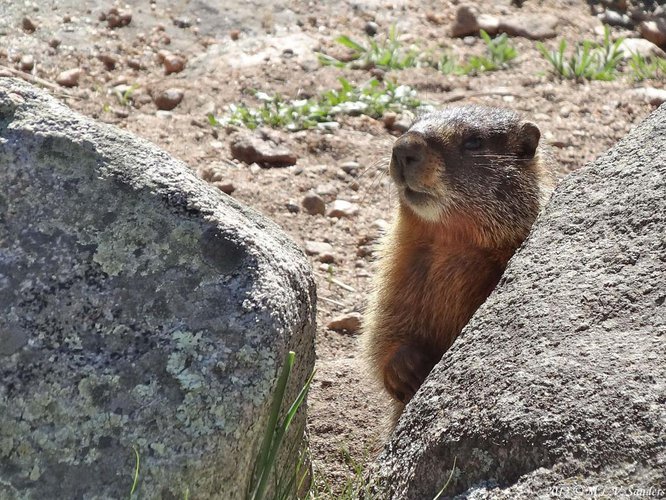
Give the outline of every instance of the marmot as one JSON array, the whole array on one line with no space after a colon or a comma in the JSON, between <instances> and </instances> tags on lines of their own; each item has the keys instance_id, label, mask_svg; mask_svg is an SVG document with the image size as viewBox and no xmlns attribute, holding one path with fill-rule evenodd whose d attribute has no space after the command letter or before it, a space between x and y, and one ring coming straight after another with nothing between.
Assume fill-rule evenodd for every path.
<instances>
[{"instance_id":1,"label":"marmot","mask_svg":"<svg viewBox=\"0 0 666 500\"><path fill-rule=\"evenodd\" d=\"M510 110L477 106L461 106L422 115L394 144L388 169L400 195L397 214L381 246L378 272L374 281L374 290L364 322L363 345L369 367L395 402L394 424L404 408L430 372L498 282L510 258L526 238L537 215L552 191L552 160L539 143L540 133L538 127Z\"/></svg>"}]
</instances>

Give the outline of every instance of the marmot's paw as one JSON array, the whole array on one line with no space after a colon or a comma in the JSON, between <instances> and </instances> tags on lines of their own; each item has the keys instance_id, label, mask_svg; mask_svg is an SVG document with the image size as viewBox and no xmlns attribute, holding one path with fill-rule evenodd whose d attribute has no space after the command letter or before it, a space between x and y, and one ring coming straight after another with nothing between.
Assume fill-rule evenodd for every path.
<instances>
[{"instance_id":1,"label":"marmot's paw","mask_svg":"<svg viewBox=\"0 0 666 500\"><path fill-rule=\"evenodd\" d=\"M424 347L412 344L403 346L397 350L389 360L384 371L384 384L386 389L393 398L405 404L411 399L432 369L438 360L434 358L433 354Z\"/></svg>"}]
</instances>

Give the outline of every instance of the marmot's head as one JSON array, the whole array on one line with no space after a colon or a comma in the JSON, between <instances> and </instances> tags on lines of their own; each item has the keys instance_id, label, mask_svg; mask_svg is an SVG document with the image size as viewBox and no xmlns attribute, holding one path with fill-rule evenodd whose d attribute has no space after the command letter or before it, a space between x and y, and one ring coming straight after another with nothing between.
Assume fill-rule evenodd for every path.
<instances>
[{"instance_id":1,"label":"marmot's head","mask_svg":"<svg viewBox=\"0 0 666 500\"><path fill-rule=\"evenodd\" d=\"M398 189L401 204L425 222L446 224L447 221L465 219L466 223L474 224L483 237L498 243L503 239L525 238L546 196L544 180L547 176L539 156L540 131L537 126L509 110L477 106L449 107L419 117L405 134L394 143L389 172Z\"/></svg>"}]
</instances>

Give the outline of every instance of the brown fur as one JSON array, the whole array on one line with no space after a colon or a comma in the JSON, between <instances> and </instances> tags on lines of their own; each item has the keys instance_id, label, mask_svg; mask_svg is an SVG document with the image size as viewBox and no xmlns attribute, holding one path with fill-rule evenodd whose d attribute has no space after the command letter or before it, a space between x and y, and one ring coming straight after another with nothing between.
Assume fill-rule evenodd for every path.
<instances>
[{"instance_id":1,"label":"brown fur","mask_svg":"<svg viewBox=\"0 0 666 500\"><path fill-rule=\"evenodd\" d=\"M465 107L430 115L419 121L396 144L424 149L424 159L417 172L396 173L395 145L390 171L399 188L414 187L436 199L440 210L436 220L419 213L401 191L399 207L394 222L381 247L379 269L375 279L375 289L364 322L364 349L371 371L393 399L397 417L432 368L451 345L477 309L496 286L510 258L526 237L533 222L550 191L550 178L547 167L548 160L534 142L530 153L521 158L518 152L529 148L519 136L527 128L515 113L489 108ZM467 151L461 146L470 134L480 134L488 148L475 152ZM539 135L535 126L529 123L529 133Z\"/></svg>"}]
</instances>

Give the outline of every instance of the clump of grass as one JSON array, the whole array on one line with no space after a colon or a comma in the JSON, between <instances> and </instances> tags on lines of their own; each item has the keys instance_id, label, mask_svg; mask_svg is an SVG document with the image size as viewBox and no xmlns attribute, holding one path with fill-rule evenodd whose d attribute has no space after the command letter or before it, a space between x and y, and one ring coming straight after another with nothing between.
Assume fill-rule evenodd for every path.
<instances>
[{"instance_id":1,"label":"clump of grass","mask_svg":"<svg viewBox=\"0 0 666 500\"><path fill-rule=\"evenodd\" d=\"M310 375L286 413L281 418L280 411L284 400L287 384L292 371L295 359L295 353L291 350L287 356L281 372L278 379L271 406L268 422L260 448L259 452L256 458L251 479L246 497L249 500L261 500L265 497L269 483L269 479L275 466L278 453L284 449L283 440L288 431L295 416L305 400L314 376L314 372ZM302 472L305 461L305 455L301 449L299 453L293 453L293 447L290 451L285 473L276 473L276 484L273 498L279 500L286 500L294 497L294 491L302 486L308 471ZM290 463L294 463L293 467L289 467Z\"/></svg>"},{"instance_id":2,"label":"clump of grass","mask_svg":"<svg viewBox=\"0 0 666 500\"><path fill-rule=\"evenodd\" d=\"M422 106L421 100L417 99L415 91L409 87L386 81L381 82L373 78L364 85L354 86L346 79L338 78L342 88L329 90L319 96L301 100L286 100L279 96L270 96L262 92L256 92L254 96L263 103L258 107L250 107L245 104L231 105L229 115L220 120L209 114L210 125L235 125L254 129L260 126L267 126L295 131L320 126L326 128L327 123L335 122L339 115L367 115L378 119L388 111L399 112L418 108Z\"/></svg>"},{"instance_id":3,"label":"clump of grass","mask_svg":"<svg viewBox=\"0 0 666 500\"><path fill-rule=\"evenodd\" d=\"M330 65L338 67L345 67L365 69L378 68L389 70L399 70L420 65L419 51L414 47L404 47L398 38L395 26L391 26L387 36L378 39L369 37L364 44L344 35L339 36L334 41L352 50L352 54L349 62L341 61L331 56L321 53L317 54L321 65Z\"/></svg>"},{"instance_id":4,"label":"clump of grass","mask_svg":"<svg viewBox=\"0 0 666 500\"><path fill-rule=\"evenodd\" d=\"M433 65L437 70L445 74L455 74L460 70L460 66L453 56L448 53L443 53L437 61Z\"/></svg>"},{"instance_id":5,"label":"clump of grass","mask_svg":"<svg viewBox=\"0 0 666 500\"><path fill-rule=\"evenodd\" d=\"M473 56L468 60L461 63L457 62L450 54L444 53L434 65L439 71L445 74L468 75L477 75L484 72L495 71L508 68L512 60L517 57L518 53L516 49L510 43L507 34L502 34L494 39L486 32L481 29L480 34L485 44L486 54L478 56Z\"/></svg>"},{"instance_id":6,"label":"clump of grass","mask_svg":"<svg viewBox=\"0 0 666 500\"><path fill-rule=\"evenodd\" d=\"M607 81L614 80L619 66L622 60L622 50L620 46L624 38L620 38L613 43L610 38L610 27L604 26L604 41L600 44L587 40L576 44L571 55L567 57L565 53L567 49L567 42L562 39L556 51L549 51L542 42L537 43L538 49L551 65L554 73L565 79L584 80L603 80Z\"/></svg>"},{"instance_id":7,"label":"clump of grass","mask_svg":"<svg viewBox=\"0 0 666 500\"><path fill-rule=\"evenodd\" d=\"M462 65L461 69L464 74L476 74L487 71L494 71L506 68L512 60L517 57L517 51L509 42L508 36L504 33L494 39L490 37L487 32L481 29L480 34L486 46L486 55L480 56L474 56L467 62Z\"/></svg>"},{"instance_id":8,"label":"clump of grass","mask_svg":"<svg viewBox=\"0 0 666 500\"><path fill-rule=\"evenodd\" d=\"M657 79L666 77L666 59L659 57L646 57L634 53L628 61L628 66L632 76L635 81L641 81L647 79Z\"/></svg>"},{"instance_id":9,"label":"clump of grass","mask_svg":"<svg viewBox=\"0 0 666 500\"><path fill-rule=\"evenodd\" d=\"M444 53L439 57L431 52L421 52L415 47L404 47L399 41L393 26L387 36L380 42L373 38L369 38L365 45L345 35L336 38L336 42L352 50L351 61L344 62L322 53L318 55L321 64L339 67L368 69L377 67L386 70L398 70L413 67L431 66L446 74L473 75L488 71L494 71L506 68L512 60L517 57L517 51L510 43L507 35L503 34L493 39L487 32L481 30L480 34L486 45L486 54L472 57L467 62L459 63L448 53Z\"/></svg>"}]
</instances>

